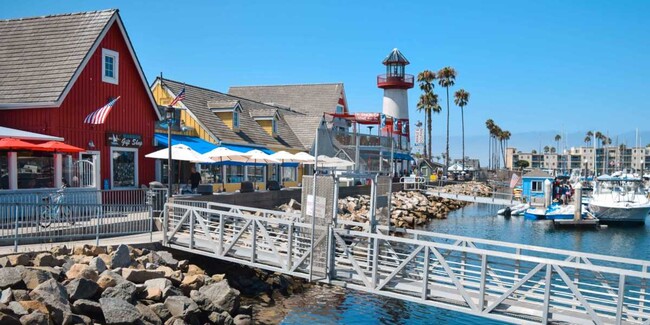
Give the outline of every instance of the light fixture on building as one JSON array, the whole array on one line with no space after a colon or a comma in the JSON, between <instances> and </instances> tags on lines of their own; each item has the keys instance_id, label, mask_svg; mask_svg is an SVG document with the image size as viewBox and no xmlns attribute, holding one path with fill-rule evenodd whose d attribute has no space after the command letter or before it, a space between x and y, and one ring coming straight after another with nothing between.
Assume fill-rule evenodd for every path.
<instances>
[{"instance_id":1,"label":"light fixture on building","mask_svg":"<svg viewBox=\"0 0 650 325\"><path fill-rule=\"evenodd\" d=\"M90 140L88 143L88 147L91 148L95 148L95 145L93 141L94 140Z\"/></svg>"}]
</instances>

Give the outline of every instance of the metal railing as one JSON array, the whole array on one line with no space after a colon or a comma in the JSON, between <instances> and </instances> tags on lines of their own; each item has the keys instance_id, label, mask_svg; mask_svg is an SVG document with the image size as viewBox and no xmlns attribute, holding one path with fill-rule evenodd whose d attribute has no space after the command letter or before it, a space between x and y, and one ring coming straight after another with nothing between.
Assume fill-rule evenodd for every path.
<instances>
[{"instance_id":1,"label":"metal railing","mask_svg":"<svg viewBox=\"0 0 650 325\"><path fill-rule=\"evenodd\" d=\"M62 203L55 204L41 203L0 203L0 245L13 245L16 249L18 245L25 244L78 240L95 238L98 244L100 238L127 235L147 232L152 233L153 229L153 213L151 205L141 204L128 205L124 204L115 205L111 204L84 204Z\"/></svg>"},{"instance_id":2,"label":"metal railing","mask_svg":"<svg viewBox=\"0 0 650 325\"><path fill-rule=\"evenodd\" d=\"M400 177L399 183L403 184L403 190L407 191L410 190L420 190L426 182L426 180L424 177L416 176L406 176L404 177Z\"/></svg>"},{"instance_id":3,"label":"metal railing","mask_svg":"<svg viewBox=\"0 0 650 325\"><path fill-rule=\"evenodd\" d=\"M313 225L283 218L279 214L259 215L243 213L241 207L227 211L170 203L166 205L163 227L164 245L241 264L307 278L311 269L310 247L326 242L327 252L327 277L324 281L363 291L514 323L538 323L559 322L599 324L612 323L646 324L650 322L650 301L647 296L650 261L645 261L501 242L422 231L391 228L379 226L376 233L351 230L335 226L318 230L324 235L312 238ZM401 236L388 236L398 231Z\"/></svg>"}]
</instances>

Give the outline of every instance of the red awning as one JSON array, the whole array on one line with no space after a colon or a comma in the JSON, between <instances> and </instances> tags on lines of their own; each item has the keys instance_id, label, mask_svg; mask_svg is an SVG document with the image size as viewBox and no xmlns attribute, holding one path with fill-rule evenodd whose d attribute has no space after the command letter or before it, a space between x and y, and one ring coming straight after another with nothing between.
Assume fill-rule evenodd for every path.
<instances>
[{"instance_id":1,"label":"red awning","mask_svg":"<svg viewBox=\"0 0 650 325\"><path fill-rule=\"evenodd\" d=\"M10 138L2 138L0 141L0 150L7 150L11 151L24 150L31 150L42 151L42 149L35 144L24 141L18 139Z\"/></svg>"},{"instance_id":2,"label":"red awning","mask_svg":"<svg viewBox=\"0 0 650 325\"><path fill-rule=\"evenodd\" d=\"M40 150L45 151L59 152L70 153L76 153L83 152L86 150L81 148L70 145L57 141L49 141L44 143L36 145Z\"/></svg>"}]
</instances>

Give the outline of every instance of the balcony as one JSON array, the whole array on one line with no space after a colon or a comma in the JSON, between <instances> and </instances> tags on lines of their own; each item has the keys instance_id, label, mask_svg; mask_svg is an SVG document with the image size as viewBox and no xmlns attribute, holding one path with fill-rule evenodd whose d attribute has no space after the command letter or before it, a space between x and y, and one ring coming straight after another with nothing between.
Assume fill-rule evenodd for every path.
<instances>
[{"instance_id":1,"label":"balcony","mask_svg":"<svg viewBox=\"0 0 650 325\"><path fill-rule=\"evenodd\" d=\"M377 76L377 87L385 89L408 89L413 88L414 84L414 76L409 74L405 74L404 76L387 76L386 74L382 74Z\"/></svg>"}]
</instances>

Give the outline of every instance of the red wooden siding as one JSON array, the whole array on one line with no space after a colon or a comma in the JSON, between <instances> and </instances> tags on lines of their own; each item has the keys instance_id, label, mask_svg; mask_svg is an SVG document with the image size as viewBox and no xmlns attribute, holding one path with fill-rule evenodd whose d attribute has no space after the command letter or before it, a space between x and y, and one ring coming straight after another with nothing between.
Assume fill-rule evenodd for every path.
<instances>
[{"instance_id":1,"label":"red wooden siding","mask_svg":"<svg viewBox=\"0 0 650 325\"><path fill-rule=\"evenodd\" d=\"M63 137L66 143L91 150L101 151L101 180L110 179L110 148L107 144L106 132L138 134L142 135L143 145L139 149L138 183L145 184L155 179L154 160L143 156L154 151L153 142L154 129L157 117L136 67L136 62L132 59L117 22L113 24L92 56L60 107L56 108L23 109L19 110L0 110L0 125L18 129ZM102 82L102 47L119 53L119 85ZM106 104L109 98L121 96L103 125L91 125L83 123L83 119L90 113ZM96 148L88 148L88 142L92 140Z\"/></svg>"}]
</instances>

